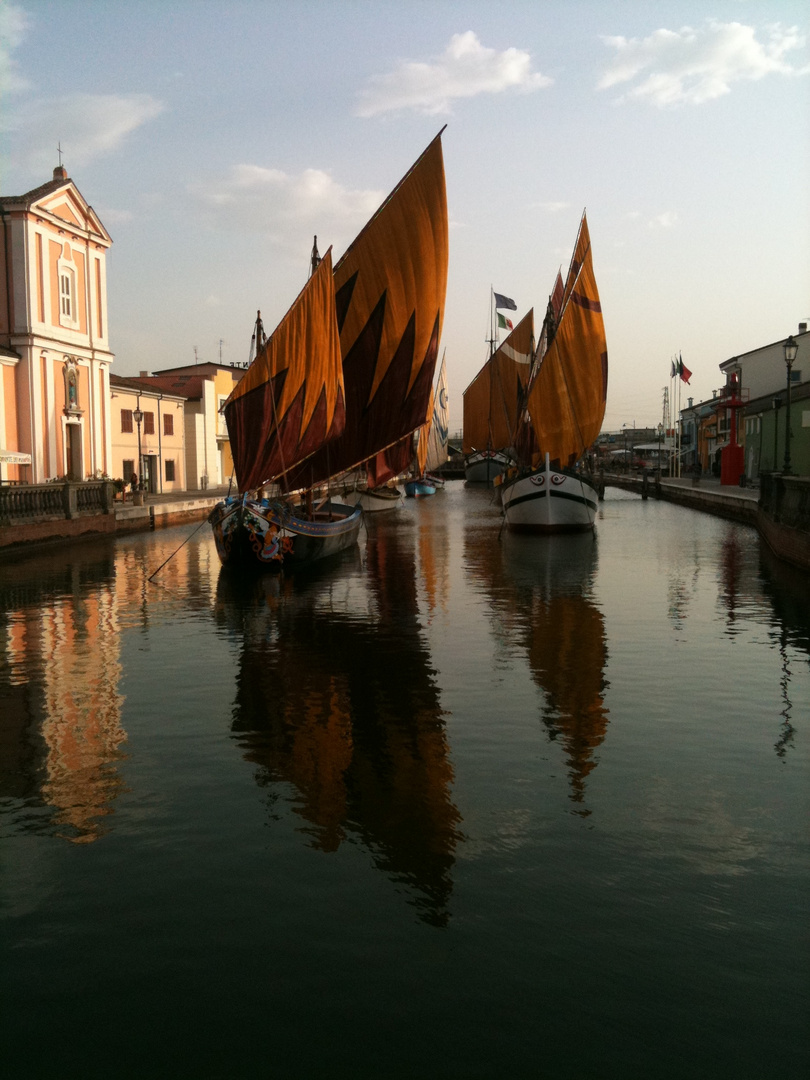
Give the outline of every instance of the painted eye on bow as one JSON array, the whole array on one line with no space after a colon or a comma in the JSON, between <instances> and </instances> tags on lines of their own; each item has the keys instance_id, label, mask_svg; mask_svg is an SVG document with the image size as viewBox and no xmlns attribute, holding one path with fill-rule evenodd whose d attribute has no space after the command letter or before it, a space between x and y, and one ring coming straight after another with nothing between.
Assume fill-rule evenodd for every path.
<instances>
[{"instance_id":1,"label":"painted eye on bow","mask_svg":"<svg viewBox=\"0 0 810 1080\"><path fill-rule=\"evenodd\" d=\"M558 474L552 474L552 483L558 486L564 483L566 478L562 475Z\"/></svg>"}]
</instances>

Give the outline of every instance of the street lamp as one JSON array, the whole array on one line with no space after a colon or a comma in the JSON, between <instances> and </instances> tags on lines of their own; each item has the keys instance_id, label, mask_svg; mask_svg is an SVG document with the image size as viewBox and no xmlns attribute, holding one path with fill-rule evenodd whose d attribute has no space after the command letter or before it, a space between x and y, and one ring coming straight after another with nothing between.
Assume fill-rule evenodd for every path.
<instances>
[{"instance_id":1,"label":"street lamp","mask_svg":"<svg viewBox=\"0 0 810 1080\"><path fill-rule=\"evenodd\" d=\"M772 400L772 404L774 412L774 451L773 472L777 471L778 447L778 422L779 410L782 404L781 398L775 396Z\"/></svg>"},{"instance_id":2,"label":"street lamp","mask_svg":"<svg viewBox=\"0 0 810 1080\"><path fill-rule=\"evenodd\" d=\"M663 430L663 423L660 421L657 427L658 435L658 470L660 476L661 468L661 445Z\"/></svg>"},{"instance_id":3,"label":"street lamp","mask_svg":"<svg viewBox=\"0 0 810 1080\"><path fill-rule=\"evenodd\" d=\"M790 455L791 420L791 373L792 365L796 358L798 347L794 338L791 334L783 344L787 375L786 414L785 447L785 453L783 473L788 476L791 472Z\"/></svg>"},{"instance_id":4,"label":"street lamp","mask_svg":"<svg viewBox=\"0 0 810 1080\"><path fill-rule=\"evenodd\" d=\"M138 405L133 413L133 418L137 425L138 447L138 490L143 491L142 474L142 462L141 439L141 424L143 420L143 413Z\"/></svg>"}]
</instances>

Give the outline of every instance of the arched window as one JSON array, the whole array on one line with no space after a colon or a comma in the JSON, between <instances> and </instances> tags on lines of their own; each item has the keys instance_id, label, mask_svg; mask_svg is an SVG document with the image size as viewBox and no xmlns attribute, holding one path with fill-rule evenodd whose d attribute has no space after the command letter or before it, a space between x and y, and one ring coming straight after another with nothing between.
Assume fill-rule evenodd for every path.
<instances>
[{"instance_id":1,"label":"arched window","mask_svg":"<svg viewBox=\"0 0 810 1080\"><path fill-rule=\"evenodd\" d=\"M59 287L59 318L60 324L72 329L78 329L79 325L78 310L77 282L75 265L67 256L72 255L69 245L65 244L63 250L63 256L58 260L57 268Z\"/></svg>"}]
</instances>

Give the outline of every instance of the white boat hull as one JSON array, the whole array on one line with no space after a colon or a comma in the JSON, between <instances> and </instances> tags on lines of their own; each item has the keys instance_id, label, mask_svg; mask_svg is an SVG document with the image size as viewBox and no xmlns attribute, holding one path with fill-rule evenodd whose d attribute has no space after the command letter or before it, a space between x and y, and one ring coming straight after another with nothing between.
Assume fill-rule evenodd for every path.
<instances>
[{"instance_id":1,"label":"white boat hull","mask_svg":"<svg viewBox=\"0 0 810 1080\"><path fill-rule=\"evenodd\" d=\"M510 462L506 455L498 451L481 451L469 455L465 460L465 480L470 483L483 483L491 485L494 481L495 477L499 475L509 466Z\"/></svg>"},{"instance_id":2,"label":"white boat hull","mask_svg":"<svg viewBox=\"0 0 810 1080\"><path fill-rule=\"evenodd\" d=\"M393 510L402 504L402 493L396 488L381 488L377 489L351 489L341 495L342 501L350 505L359 506L366 512L380 512Z\"/></svg>"},{"instance_id":3,"label":"white boat hull","mask_svg":"<svg viewBox=\"0 0 810 1080\"><path fill-rule=\"evenodd\" d=\"M598 494L596 489L585 477L566 471L542 468L506 481L501 487L501 500L507 526L512 531L547 533L587 530L593 528L598 506Z\"/></svg>"}]
</instances>

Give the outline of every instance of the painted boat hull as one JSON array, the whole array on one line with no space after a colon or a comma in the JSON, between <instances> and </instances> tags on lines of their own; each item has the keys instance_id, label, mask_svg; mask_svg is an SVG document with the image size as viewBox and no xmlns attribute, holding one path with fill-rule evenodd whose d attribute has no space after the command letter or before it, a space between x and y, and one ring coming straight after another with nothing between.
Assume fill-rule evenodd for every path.
<instances>
[{"instance_id":1,"label":"painted boat hull","mask_svg":"<svg viewBox=\"0 0 810 1080\"><path fill-rule=\"evenodd\" d=\"M500 488L502 506L507 526L511 531L545 533L585 531L593 528L598 505L597 489L585 477L566 471L542 468L505 481Z\"/></svg>"},{"instance_id":2,"label":"painted boat hull","mask_svg":"<svg viewBox=\"0 0 810 1080\"><path fill-rule=\"evenodd\" d=\"M209 517L218 553L224 566L248 569L280 570L284 568L303 567L343 551L357 542L363 514L362 508L329 501L320 507L314 521L299 517L283 504L235 497L216 504Z\"/></svg>"},{"instance_id":3,"label":"painted boat hull","mask_svg":"<svg viewBox=\"0 0 810 1080\"><path fill-rule=\"evenodd\" d=\"M420 479L405 482L405 494L409 497L424 497L436 494L436 484L426 479Z\"/></svg>"},{"instance_id":4,"label":"painted boat hull","mask_svg":"<svg viewBox=\"0 0 810 1080\"><path fill-rule=\"evenodd\" d=\"M496 451L483 451L470 454L465 460L465 480L469 483L475 483L492 484L496 476L500 475L510 464L509 460L506 455Z\"/></svg>"},{"instance_id":5,"label":"painted boat hull","mask_svg":"<svg viewBox=\"0 0 810 1080\"><path fill-rule=\"evenodd\" d=\"M396 488L383 487L374 489L355 489L345 492L341 497L342 501L349 505L360 506L366 514L394 510L402 503L402 493Z\"/></svg>"}]
</instances>

